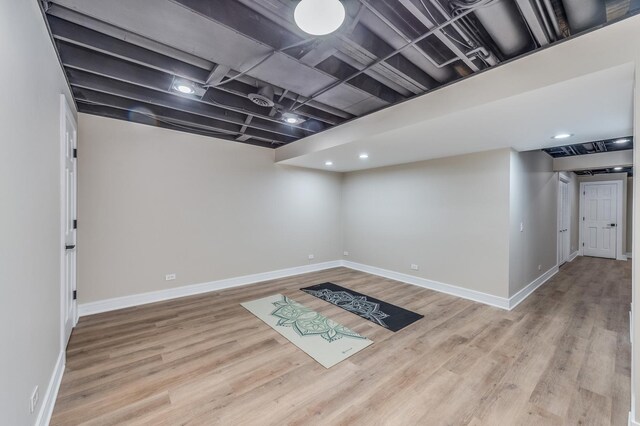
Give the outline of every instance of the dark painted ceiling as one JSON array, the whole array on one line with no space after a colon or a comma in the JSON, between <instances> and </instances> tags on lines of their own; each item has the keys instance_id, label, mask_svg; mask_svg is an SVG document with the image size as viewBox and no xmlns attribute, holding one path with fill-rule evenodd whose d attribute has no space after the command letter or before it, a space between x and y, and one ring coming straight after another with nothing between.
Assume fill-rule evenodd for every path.
<instances>
[{"instance_id":1,"label":"dark painted ceiling","mask_svg":"<svg viewBox=\"0 0 640 426\"><path fill-rule=\"evenodd\" d=\"M627 136L612 139L583 143L562 146L545 149L543 151L555 158L598 153L616 151L630 150L633 149L633 136Z\"/></svg>"},{"instance_id":2,"label":"dark painted ceiling","mask_svg":"<svg viewBox=\"0 0 640 426\"><path fill-rule=\"evenodd\" d=\"M585 170L575 171L576 175L589 176L601 174L618 173L626 173L630 176L633 176L633 167L623 167L619 170L615 170L612 168Z\"/></svg>"},{"instance_id":3,"label":"dark painted ceiling","mask_svg":"<svg viewBox=\"0 0 640 426\"><path fill-rule=\"evenodd\" d=\"M633 149L633 136L628 136L619 138L562 146L542 150L554 158L567 157L579 155L588 155L598 153L629 150ZM633 174L633 167L624 167L619 170L615 170L612 166L611 168L600 168L596 169L575 171L577 175L592 175L612 173L626 173L631 177Z\"/></svg>"},{"instance_id":4,"label":"dark painted ceiling","mask_svg":"<svg viewBox=\"0 0 640 426\"><path fill-rule=\"evenodd\" d=\"M299 30L293 22L294 0L109 0L59 0L42 2L48 22L80 112L120 119L275 148L432 90L579 33L625 17L635 12L626 0L343 0L348 16L339 31L325 37L312 37ZM174 89L179 82L193 86L195 93L187 96ZM302 119L294 125L283 122L286 116Z\"/></svg>"}]
</instances>

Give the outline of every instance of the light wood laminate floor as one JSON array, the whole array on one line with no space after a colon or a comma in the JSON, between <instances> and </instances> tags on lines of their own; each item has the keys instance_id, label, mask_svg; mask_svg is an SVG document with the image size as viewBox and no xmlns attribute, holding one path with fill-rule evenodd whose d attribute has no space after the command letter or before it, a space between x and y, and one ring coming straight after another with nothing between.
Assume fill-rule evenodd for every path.
<instances>
[{"instance_id":1,"label":"light wood laminate floor","mask_svg":"<svg viewBox=\"0 0 640 426\"><path fill-rule=\"evenodd\" d=\"M631 300L630 263L584 257L562 267L560 273L511 312L348 269L340 268L82 318L68 345L67 364L52 420L52 425L111 424L178 425L186 424L261 425L335 425L559 425L563 424L626 425L630 404L629 304ZM324 368L238 304L274 293L285 294L372 339L375 344L330 369ZM299 291L301 287L329 281L423 314L424 318L395 334L359 317Z\"/></svg>"}]
</instances>

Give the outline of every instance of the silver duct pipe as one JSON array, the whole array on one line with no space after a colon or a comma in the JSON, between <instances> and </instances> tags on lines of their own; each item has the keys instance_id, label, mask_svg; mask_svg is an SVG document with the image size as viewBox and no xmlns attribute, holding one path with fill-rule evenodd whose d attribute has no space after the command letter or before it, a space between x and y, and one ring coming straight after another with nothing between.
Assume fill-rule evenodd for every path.
<instances>
[{"instance_id":1,"label":"silver duct pipe","mask_svg":"<svg viewBox=\"0 0 640 426\"><path fill-rule=\"evenodd\" d=\"M578 33L606 23L606 6L604 0L562 0L572 34Z\"/></svg>"},{"instance_id":2,"label":"silver duct pipe","mask_svg":"<svg viewBox=\"0 0 640 426\"><path fill-rule=\"evenodd\" d=\"M475 10L474 14L494 41L497 46L504 55L508 57L512 57L524 52L530 47L532 40L528 31L525 23L514 2L505 0L497 0Z\"/></svg>"}]
</instances>

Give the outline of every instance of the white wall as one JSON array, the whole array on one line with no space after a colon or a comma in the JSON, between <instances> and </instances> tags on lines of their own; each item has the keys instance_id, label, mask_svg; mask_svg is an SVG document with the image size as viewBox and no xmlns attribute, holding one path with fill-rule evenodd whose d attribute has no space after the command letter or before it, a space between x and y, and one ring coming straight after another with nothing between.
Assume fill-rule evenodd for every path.
<instances>
[{"instance_id":1,"label":"white wall","mask_svg":"<svg viewBox=\"0 0 640 426\"><path fill-rule=\"evenodd\" d=\"M43 403L48 385L61 350L60 317L60 202L59 105L61 92L70 96L42 17L36 1L4 1L0 2L0 50L4 62L0 69L0 79L3 83L0 99L1 156L0 179L0 194L2 201L0 212L0 331L0 424L16 426L33 424ZM40 401L34 414L29 414L29 399L36 384L39 388Z\"/></svg>"},{"instance_id":2,"label":"white wall","mask_svg":"<svg viewBox=\"0 0 640 426\"><path fill-rule=\"evenodd\" d=\"M78 295L80 303L142 293L315 263L341 259L341 226L340 221L341 175L274 164L274 150L89 115L80 114L79 129ZM165 274L177 273L176 281L165 281ZM316 255L313 261L308 260L309 253Z\"/></svg>"},{"instance_id":3,"label":"white wall","mask_svg":"<svg viewBox=\"0 0 640 426\"><path fill-rule=\"evenodd\" d=\"M536 151L519 153L512 150L510 166L510 211L509 262L509 296L512 296L557 264L557 207L558 173L553 172L553 158L541 151Z\"/></svg>"},{"instance_id":4,"label":"white wall","mask_svg":"<svg viewBox=\"0 0 640 426\"><path fill-rule=\"evenodd\" d=\"M367 265L416 276L501 297L510 297L557 265L557 205L558 173L554 172L552 158L541 151L520 153L510 150L493 151L344 174L343 205L344 249L349 252L348 260ZM576 197L577 180L574 174L572 197ZM410 264L419 264L420 271L411 271ZM572 251L577 250L577 236L572 243ZM575 222L578 216L575 211L571 218Z\"/></svg>"},{"instance_id":5,"label":"white wall","mask_svg":"<svg viewBox=\"0 0 640 426\"><path fill-rule=\"evenodd\" d=\"M343 208L344 250L349 252L348 260L393 271L400 272L501 297L508 297L509 150L499 150L344 174L343 187ZM411 271L410 264L418 264L420 271Z\"/></svg>"}]
</instances>

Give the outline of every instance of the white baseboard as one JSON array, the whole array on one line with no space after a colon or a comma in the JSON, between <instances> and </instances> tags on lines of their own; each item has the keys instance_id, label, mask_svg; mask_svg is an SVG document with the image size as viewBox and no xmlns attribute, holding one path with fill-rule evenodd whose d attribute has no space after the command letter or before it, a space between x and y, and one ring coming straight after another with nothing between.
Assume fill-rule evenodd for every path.
<instances>
[{"instance_id":1,"label":"white baseboard","mask_svg":"<svg viewBox=\"0 0 640 426\"><path fill-rule=\"evenodd\" d=\"M42 402L35 424L37 426L45 426L49 425L62 379L65 366L65 353L63 349L60 353L56 363Z\"/></svg>"},{"instance_id":2,"label":"white baseboard","mask_svg":"<svg viewBox=\"0 0 640 426\"><path fill-rule=\"evenodd\" d=\"M579 253L579 252L577 249L576 251L572 253L569 257L568 262L572 262L574 259L578 257Z\"/></svg>"},{"instance_id":3,"label":"white baseboard","mask_svg":"<svg viewBox=\"0 0 640 426\"><path fill-rule=\"evenodd\" d=\"M559 267L556 265L547 271L539 277L522 289L517 293L513 296L509 298L509 304L508 308L509 310L513 309L530 295L537 289L559 272Z\"/></svg>"},{"instance_id":4,"label":"white baseboard","mask_svg":"<svg viewBox=\"0 0 640 426\"><path fill-rule=\"evenodd\" d=\"M352 269L387 278L418 286L470 300L482 303L504 309L509 309L509 299L452 285L410 275L354 262L348 261L343 261L343 266Z\"/></svg>"},{"instance_id":5,"label":"white baseboard","mask_svg":"<svg viewBox=\"0 0 640 426\"><path fill-rule=\"evenodd\" d=\"M80 304L78 306L78 313L79 317L125 308L198 294L235 287L312 272L343 266L340 260L301 266L280 270L238 277L191 285L174 288L152 292L114 298L99 301Z\"/></svg>"},{"instance_id":6,"label":"white baseboard","mask_svg":"<svg viewBox=\"0 0 640 426\"><path fill-rule=\"evenodd\" d=\"M84 316L152 303L245 285L343 266L352 269L395 280L481 303L507 310L511 310L559 271L557 266L546 272L515 295L510 298L501 297L457 286L389 270L345 260L333 261L244 276L197 284L140 294L126 296L81 304L77 307L79 316Z\"/></svg>"},{"instance_id":7,"label":"white baseboard","mask_svg":"<svg viewBox=\"0 0 640 426\"><path fill-rule=\"evenodd\" d=\"M507 310L513 309L557 273L559 269L557 265L553 267L529 284L515 295L510 298L506 298L493 295L431 280L397 272L349 261L343 261L343 266L353 269L372 274L414 285L444 293L492 306Z\"/></svg>"}]
</instances>

